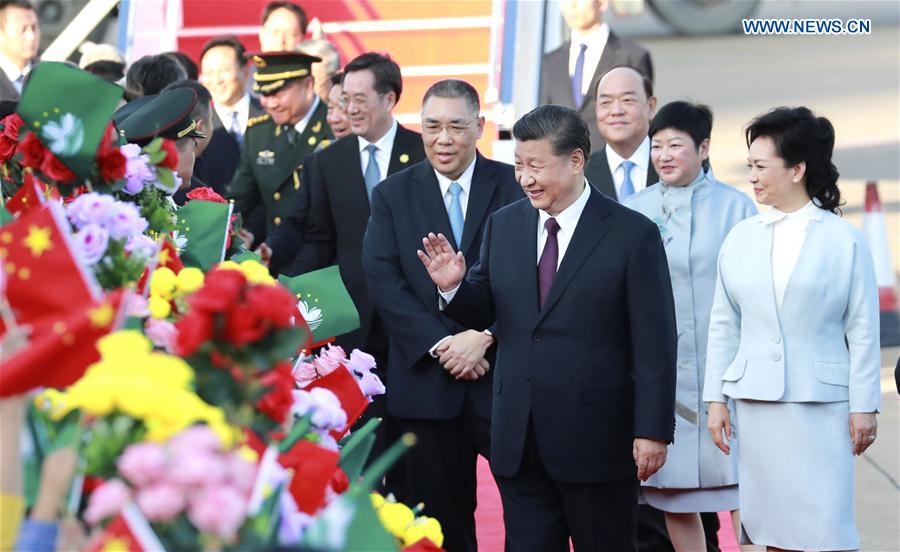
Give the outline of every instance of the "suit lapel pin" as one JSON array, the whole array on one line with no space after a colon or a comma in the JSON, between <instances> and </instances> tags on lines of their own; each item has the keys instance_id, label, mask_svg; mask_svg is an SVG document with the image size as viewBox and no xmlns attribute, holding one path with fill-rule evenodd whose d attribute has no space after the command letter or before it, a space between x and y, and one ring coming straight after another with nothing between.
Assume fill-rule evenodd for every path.
<instances>
[{"instance_id":1,"label":"suit lapel pin","mask_svg":"<svg viewBox=\"0 0 900 552\"><path fill-rule=\"evenodd\" d=\"M408 163L409 159L409 155L404 153L399 156L399 159L400 163L404 164Z\"/></svg>"}]
</instances>

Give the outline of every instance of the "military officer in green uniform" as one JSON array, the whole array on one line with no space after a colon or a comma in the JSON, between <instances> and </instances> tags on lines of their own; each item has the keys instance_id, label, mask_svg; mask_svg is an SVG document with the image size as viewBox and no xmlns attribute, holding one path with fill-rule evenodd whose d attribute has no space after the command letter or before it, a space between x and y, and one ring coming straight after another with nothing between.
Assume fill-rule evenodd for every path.
<instances>
[{"instance_id":1,"label":"military officer in green uniform","mask_svg":"<svg viewBox=\"0 0 900 552\"><path fill-rule=\"evenodd\" d=\"M327 107L316 94L311 73L311 63L322 61L316 57L297 52L265 52L248 55L255 67L253 90L261 95L261 103L268 114L250 119L246 130L238 168L231 183L229 195L235 201L235 211L242 214L244 226L253 236L254 249L286 218L301 184L300 176L304 160L324 143L330 143L334 136L326 121Z\"/></svg>"}]
</instances>

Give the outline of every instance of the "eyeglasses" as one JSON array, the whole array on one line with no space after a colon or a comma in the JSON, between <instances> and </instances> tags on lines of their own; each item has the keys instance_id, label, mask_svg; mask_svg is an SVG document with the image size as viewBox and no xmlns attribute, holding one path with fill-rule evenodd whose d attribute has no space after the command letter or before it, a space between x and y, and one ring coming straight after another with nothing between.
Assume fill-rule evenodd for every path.
<instances>
[{"instance_id":1,"label":"eyeglasses","mask_svg":"<svg viewBox=\"0 0 900 552\"><path fill-rule=\"evenodd\" d=\"M422 127L423 134L434 135L439 135L445 127L450 135L459 137L464 135L466 131L471 125L472 121L464 124L455 122L444 125L436 122L431 122L425 123Z\"/></svg>"}]
</instances>

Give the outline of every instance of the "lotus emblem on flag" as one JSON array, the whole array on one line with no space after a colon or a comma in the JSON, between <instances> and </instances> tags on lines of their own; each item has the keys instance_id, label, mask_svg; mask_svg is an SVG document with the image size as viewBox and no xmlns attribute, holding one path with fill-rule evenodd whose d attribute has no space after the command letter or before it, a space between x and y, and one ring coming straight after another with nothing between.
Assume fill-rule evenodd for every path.
<instances>
[{"instance_id":1,"label":"lotus emblem on flag","mask_svg":"<svg viewBox=\"0 0 900 552\"><path fill-rule=\"evenodd\" d=\"M309 307L306 301L302 300L298 302L297 307L309 327L311 331L315 331L321 324L324 318L322 310L317 307Z\"/></svg>"},{"instance_id":2,"label":"lotus emblem on flag","mask_svg":"<svg viewBox=\"0 0 900 552\"><path fill-rule=\"evenodd\" d=\"M57 156L72 156L80 150L84 141L84 125L80 118L71 113L64 113L59 122L55 121L51 121L42 126L42 134L46 143L48 148Z\"/></svg>"}]
</instances>

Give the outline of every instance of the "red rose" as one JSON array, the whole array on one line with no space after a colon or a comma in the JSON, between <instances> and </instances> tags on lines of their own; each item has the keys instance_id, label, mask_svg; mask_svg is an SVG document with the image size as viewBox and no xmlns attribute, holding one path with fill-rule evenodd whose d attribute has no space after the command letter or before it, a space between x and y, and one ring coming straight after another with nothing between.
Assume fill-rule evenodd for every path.
<instances>
[{"instance_id":1,"label":"red rose","mask_svg":"<svg viewBox=\"0 0 900 552\"><path fill-rule=\"evenodd\" d=\"M113 123L111 121L107 126L106 130L97 149L97 157L98 159L104 156L114 149L118 149L118 145L117 134Z\"/></svg>"},{"instance_id":2,"label":"red rose","mask_svg":"<svg viewBox=\"0 0 900 552\"><path fill-rule=\"evenodd\" d=\"M111 182L119 180L125 177L126 169L126 158L121 152L119 148L111 148L100 158L98 159L100 171L100 176L107 182Z\"/></svg>"},{"instance_id":3,"label":"red rose","mask_svg":"<svg viewBox=\"0 0 900 552\"><path fill-rule=\"evenodd\" d=\"M11 140L4 134L0 134L0 162L5 162L12 158L15 154L17 147L17 143Z\"/></svg>"},{"instance_id":4,"label":"red rose","mask_svg":"<svg viewBox=\"0 0 900 552\"><path fill-rule=\"evenodd\" d=\"M227 201L219 194L209 187L200 187L192 190L187 194L187 198L193 200L202 200L220 203L227 203Z\"/></svg>"},{"instance_id":5,"label":"red rose","mask_svg":"<svg viewBox=\"0 0 900 552\"><path fill-rule=\"evenodd\" d=\"M36 169L40 168L44 159L45 154L49 154L49 152L33 132L29 132L25 137L18 145L18 151L22 154L24 166Z\"/></svg>"},{"instance_id":6,"label":"red rose","mask_svg":"<svg viewBox=\"0 0 900 552\"><path fill-rule=\"evenodd\" d=\"M76 177L74 173L54 155L48 151L45 156L41 164L40 171L52 180L59 182L68 182L74 180Z\"/></svg>"},{"instance_id":7,"label":"red rose","mask_svg":"<svg viewBox=\"0 0 900 552\"><path fill-rule=\"evenodd\" d=\"M178 153L174 141L166 139L164 139L162 143L162 149L166 154L165 158L159 163L160 166L168 168L174 171L176 169L178 162Z\"/></svg>"},{"instance_id":8,"label":"red rose","mask_svg":"<svg viewBox=\"0 0 900 552\"><path fill-rule=\"evenodd\" d=\"M246 304L239 304L232 309L228 316L225 329L225 339L230 343L236 346L241 346L258 341L264 337L270 328L269 324L256 313Z\"/></svg>"},{"instance_id":9,"label":"red rose","mask_svg":"<svg viewBox=\"0 0 900 552\"><path fill-rule=\"evenodd\" d=\"M246 284L246 279L241 272L234 270L214 270L207 275L203 286L192 295L189 299L190 306L194 309L201 310L208 313L222 313L230 311L236 303L240 301L242 291Z\"/></svg>"},{"instance_id":10,"label":"red rose","mask_svg":"<svg viewBox=\"0 0 900 552\"><path fill-rule=\"evenodd\" d=\"M14 113L5 118L2 122L4 126L3 135L9 140L17 144L19 140L20 127L25 123L18 114Z\"/></svg>"},{"instance_id":11,"label":"red rose","mask_svg":"<svg viewBox=\"0 0 900 552\"><path fill-rule=\"evenodd\" d=\"M205 313L192 311L183 316L176 324L178 332L175 347L176 354L182 357L190 356L198 350L201 345L211 339L213 334L213 321L211 317Z\"/></svg>"},{"instance_id":12,"label":"red rose","mask_svg":"<svg viewBox=\"0 0 900 552\"><path fill-rule=\"evenodd\" d=\"M335 493L340 494L347 490L349 487L349 478L342 468L337 467L332 475L330 482L330 486Z\"/></svg>"},{"instance_id":13,"label":"red rose","mask_svg":"<svg viewBox=\"0 0 900 552\"><path fill-rule=\"evenodd\" d=\"M246 303L254 314L258 317L268 321L276 328L285 328L291 326L291 320L294 315L297 301L293 295L283 287L279 285L259 285L248 289L246 296Z\"/></svg>"},{"instance_id":14,"label":"red rose","mask_svg":"<svg viewBox=\"0 0 900 552\"><path fill-rule=\"evenodd\" d=\"M293 404L293 397L292 392L295 387L295 383L291 373L290 363L283 362L263 375L260 379L260 383L269 390L255 403L257 410L279 424L284 422Z\"/></svg>"}]
</instances>

